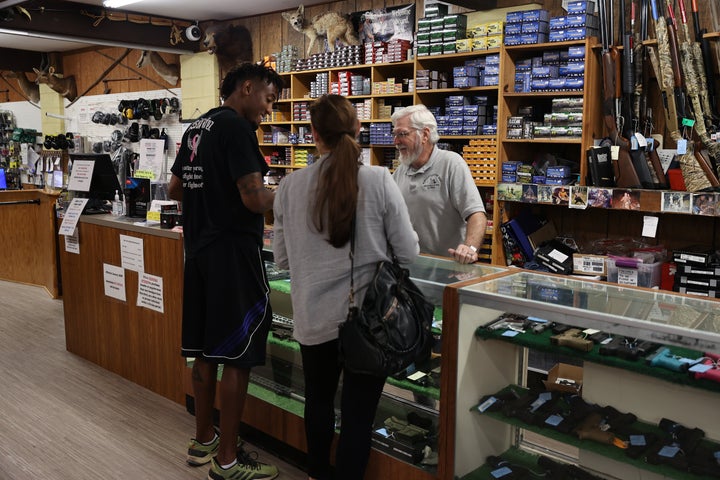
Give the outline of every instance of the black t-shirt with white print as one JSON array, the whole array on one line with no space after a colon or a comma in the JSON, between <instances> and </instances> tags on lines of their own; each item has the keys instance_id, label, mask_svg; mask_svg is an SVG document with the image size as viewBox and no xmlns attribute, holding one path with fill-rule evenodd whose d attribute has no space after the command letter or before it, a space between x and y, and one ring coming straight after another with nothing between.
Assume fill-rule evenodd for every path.
<instances>
[{"instance_id":1,"label":"black t-shirt with white print","mask_svg":"<svg viewBox=\"0 0 720 480\"><path fill-rule=\"evenodd\" d=\"M183 186L183 227L186 255L193 255L223 235L234 235L248 240L261 246L264 226L264 215L249 211L243 203L236 184L240 177L257 172L264 176L269 169L260 151L255 130L250 123L229 107L217 107L209 111L191 124L183 136L181 146L171 170L173 174L181 178Z\"/></svg>"}]
</instances>

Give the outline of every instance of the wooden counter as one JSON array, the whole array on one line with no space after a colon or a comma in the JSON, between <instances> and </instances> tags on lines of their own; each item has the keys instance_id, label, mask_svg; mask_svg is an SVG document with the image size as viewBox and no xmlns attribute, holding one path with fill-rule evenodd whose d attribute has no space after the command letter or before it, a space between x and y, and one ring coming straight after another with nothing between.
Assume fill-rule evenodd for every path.
<instances>
[{"instance_id":1,"label":"wooden counter","mask_svg":"<svg viewBox=\"0 0 720 480\"><path fill-rule=\"evenodd\" d=\"M59 192L32 189L30 190L14 190L0 191L0 249L3 253L3 259L0 263L0 279L43 287L53 299L61 296L58 270L57 225L55 213L55 204Z\"/></svg>"},{"instance_id":2,"label":"wooden counter","mask_svg":"<svg viewBox=\"0 0 720 480\"><path fill-rule=\"evenodd\" d=\"M81 216L78 226L80 254L67 252L62 238L60 256L62 271L66 342L67 350L78 355L178 403L184 403L184 396L182 374L186 365L180 354L183 276L183 246L181 234L155 227L137 226L129 219L115 219L107 215ZM137 306L139 273L124 268L126 302L105 295L104 264L121 267L120 234L143 239L144 272L163 278L164 313Z\"/></svg>"}]
</instances>

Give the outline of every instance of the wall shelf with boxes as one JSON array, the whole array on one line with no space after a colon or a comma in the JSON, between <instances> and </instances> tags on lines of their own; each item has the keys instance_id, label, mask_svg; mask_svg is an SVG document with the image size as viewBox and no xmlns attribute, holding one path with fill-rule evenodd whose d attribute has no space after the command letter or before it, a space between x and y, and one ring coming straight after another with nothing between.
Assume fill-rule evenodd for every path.
<instances>
[{"instance_id":1,"label":"wall shelf with boxes","mask_svg":"<svg viewBox=\"0 0 720 480\"><path fill-rule=\"evenodd\" d=\"M720 450L718 424L708 422L720 393L718 384L708 378L694 379L695 373L672 371L672 361L660 361L665 349L711 357L720 354L720 331L715 302L649 290L623 287L538 273L519 272L481 280L470 285L448 288L445 295L446 324L457 325L457 370L441 396L456 394L455 418L448 418L450 450L455 452L452 474L463 480L499 478L492 474L500 465L489 468L483 464L487 458L501 456L514 449L565 459L594 474L609 475L613 478L644 478L648 471L666 478L703 480L716 477L719 470L712 452ZM660 344L658 348L636 360L607 360L601 356L597 344L590 352L573 351L570 356L581 361L581 368L563 369L568 365L560 364L548 372L548 381L542 387L528 384L528 351L548 349L568 353L568 346L547 346L549 333L519 333L505 327L492 331L499 320L521 321L522 317L572 326L581 330L594 329L616 337L620 336ZM555 390L554 379L558 376L574 380L578 407L589 404L615 411L628 420L624 430L611 430L614 441L626 442L624 449L600 443L611 441L610 436L583 438L575 427L587 418L572 406L567 410L556 409L567 397ZM527 403L528 415L523 416L522 400L527 391L517 389L517 385L532 388L535 395L550 402L545 408ZM692 444L682 444L688 451L683 453L664 447L680 440L669 432L692 432ZM531 426L518 418L537 419ZM505 408L514 398L516 407ZM694 465L692 474L687 465Z\"/></svg>"}]
</instances>

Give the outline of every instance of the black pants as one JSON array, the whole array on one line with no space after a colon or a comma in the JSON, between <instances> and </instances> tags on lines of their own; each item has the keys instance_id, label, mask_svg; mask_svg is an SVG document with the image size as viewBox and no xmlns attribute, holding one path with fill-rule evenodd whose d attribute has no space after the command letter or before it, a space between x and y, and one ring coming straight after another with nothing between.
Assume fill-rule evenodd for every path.
<instances>
[{"instance_id":1,"label":"black pants","mask_svg":"<svg viewBox=\"0 0 720 480\"><path fill-rule=\"evenodd\" d=\"M308 473L311 477L323 480L330 479L330 454L334 431L334 400L342 370L338 357L338 341L334 340L323 344L309 346L301 345L301 350L305 383L305 425L308 450ZM335 461L336 478L344 480L362 480L367 464L370 450L371 436L375 414L379 400L386 379L344 371L343 376L341 402L341 426Z\"/></svg>"}]
</instances>

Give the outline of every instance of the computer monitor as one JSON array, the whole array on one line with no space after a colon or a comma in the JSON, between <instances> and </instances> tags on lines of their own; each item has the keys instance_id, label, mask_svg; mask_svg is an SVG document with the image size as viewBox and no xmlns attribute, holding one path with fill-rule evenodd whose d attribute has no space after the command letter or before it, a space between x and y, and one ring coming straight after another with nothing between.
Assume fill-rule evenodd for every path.
<instances>
[{"instance_id":1,"label":"computer monitor","mask_svg":"<svg viewBox=\"0 0 720 480\"><path fill-rule=\"evenodd\" d=\"M83 213L93 213L97 211L110 211L110 204L113 200L116 192L122 194L123 190L120 184L116 171L109 154L104 153L102 154L70 154L70 158L74 164L77 160L90 161L94 162L89 191L85 192L76 191L76 196L89 199Z\"/></svg>"}]
</instances>

